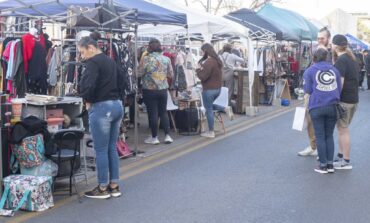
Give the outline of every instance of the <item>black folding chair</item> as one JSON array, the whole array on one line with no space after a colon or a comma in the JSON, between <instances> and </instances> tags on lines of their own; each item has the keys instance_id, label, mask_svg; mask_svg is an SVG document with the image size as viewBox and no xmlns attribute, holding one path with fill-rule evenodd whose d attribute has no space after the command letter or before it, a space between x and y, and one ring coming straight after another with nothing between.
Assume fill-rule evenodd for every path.
<instances>
[{"instance_id":1,"label":"black folding chair","mask_svg":"<svg viewBox=\"0 0 370 223\"><path fill-rule=\"evenodd\" d=\"M81 164L80 153L81 155L80 148L80 142L84 135L84 132L79 130L63 130L58 132L54 135L53 140L57 152L50 157L53 161L57 163L58 167L58 173L54 180L58 178L64 178L69 177L69 192L72 196L72 184L74 185L77 195L78 193L75 177L75 173L80 169Z\"/></svg>"}]
</instances>

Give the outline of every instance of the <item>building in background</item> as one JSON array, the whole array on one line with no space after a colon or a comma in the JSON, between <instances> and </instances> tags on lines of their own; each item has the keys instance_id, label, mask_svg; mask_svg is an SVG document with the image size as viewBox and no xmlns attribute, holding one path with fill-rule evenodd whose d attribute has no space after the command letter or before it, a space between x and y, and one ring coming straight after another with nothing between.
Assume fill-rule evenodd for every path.
<instances>
[{"instance_id":1,"label":"building in background","mask_svg":"<svg viewBox=\"0 0 370 223\"><path fill-rule=\"evenodd\" d=\"M337 33L344 34L348 33L354 36L357 36L357 21L356 17L348 13L341 9L336 9L321 20L321 21L324 25L328 26L333 33Z\"/></svg>"},{"instance_id":2,"label":"building in background","mask_svg":"<svg viewBox=\"0 0 370 223\"><path fill-rule=\"evenodd\" d=\"M351 13L357 20L357 37L362 40L369 43L370 41L370 14L368 13Z\"/></svg>"}]
</instances>

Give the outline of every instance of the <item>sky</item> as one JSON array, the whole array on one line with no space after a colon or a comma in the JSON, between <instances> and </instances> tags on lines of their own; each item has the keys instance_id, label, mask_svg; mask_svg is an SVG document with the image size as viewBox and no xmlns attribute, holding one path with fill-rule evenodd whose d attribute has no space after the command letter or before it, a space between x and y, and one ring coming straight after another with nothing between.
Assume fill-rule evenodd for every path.
<instances>
[{"instance_id":1,"label":"sky","mask_svg":"<svg viewBox=\"0 0 370 223\"><path fill-rule=\"evenodd\" d=\"M370 13L370 0L282 0L282 3L277 3L274 5L281 7L286 7L286 8L297 12L308 18L312 18L320 20L328 14L338 8L350 13L355 12L361 12Z\"/></svg>"},{"instance_id":2,"label":"sky","mask_svg":"<svg viewBox=\"0 0 370 223\"><path fill-rule=\"evenodd\" d=\"M309 18L313 18L319 20L321 19L333 11L338 8L342 9L347 12L365 12L370 14L370 0L281 0L281 3L272 3L276 6L288 9L297 12L302 15ZM190 4L190 7L197 8L201 10L204 8L199 4L193 3L193 0L188 0ZM250 0L241 0L243 7L249 7L252 1ZM176 1L183 4L186 0L171 0ZM217 4L217 0L211 0L213 5ZM205 2L207 0L202 0Z\"/></svg>"}]
</instances>

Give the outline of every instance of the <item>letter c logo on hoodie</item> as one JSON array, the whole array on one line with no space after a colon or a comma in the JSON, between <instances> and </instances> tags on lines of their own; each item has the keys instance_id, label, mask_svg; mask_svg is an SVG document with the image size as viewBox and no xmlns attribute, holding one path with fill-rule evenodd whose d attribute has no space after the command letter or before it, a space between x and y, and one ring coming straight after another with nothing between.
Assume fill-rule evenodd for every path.
<instances>
[{"instance_id":1,"label":"letter c logo on hoodie","mask_svg":"<svg viewBox=\"0 0 370 223\"><path fill-rule=\"evenodd\" d=\"M316 74L316 80L317 84L316 89L322 91L327 92L336 90L338 86L337 85L336 76L333 70L325 71L323 71L319 70Z\"/></svg>"}]
</instances>

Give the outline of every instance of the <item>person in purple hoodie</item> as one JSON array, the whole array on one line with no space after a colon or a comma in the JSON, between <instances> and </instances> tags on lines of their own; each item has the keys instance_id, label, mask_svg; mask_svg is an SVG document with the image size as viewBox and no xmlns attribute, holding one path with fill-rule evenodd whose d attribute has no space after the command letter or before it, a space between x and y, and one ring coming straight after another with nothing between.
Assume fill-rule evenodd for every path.
<instances>
[{"instance_id":1,"label":"person in purple hoodie","mask_svg":"<svg viewBox=\"0 0 370 223\"><path fill-rule=\"evenodd\" d=\"M334 141L333 134L337 119L337 111L336 107L340 100L341 82L339 71L330 63L326 61L329 52L323 48L319 48L314 54L313 60L314 64L307 69L304 74L304 87L305 93L309 95L308 109L311 117L317 142L317 146L320 164L319 166L315 168L315 171L319 173L333 173L334 171L333 161L334 157Z\"/></svg>"}]
</instances>

